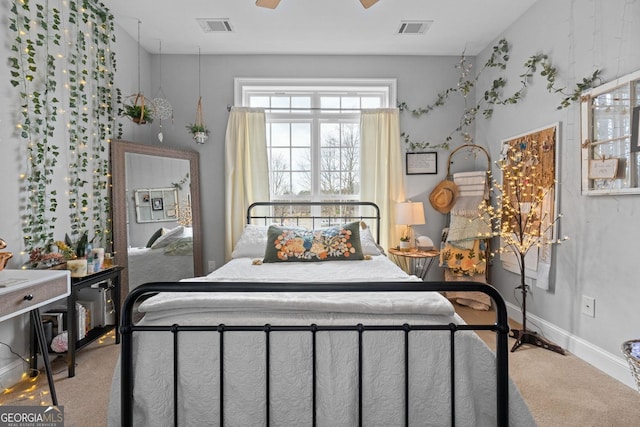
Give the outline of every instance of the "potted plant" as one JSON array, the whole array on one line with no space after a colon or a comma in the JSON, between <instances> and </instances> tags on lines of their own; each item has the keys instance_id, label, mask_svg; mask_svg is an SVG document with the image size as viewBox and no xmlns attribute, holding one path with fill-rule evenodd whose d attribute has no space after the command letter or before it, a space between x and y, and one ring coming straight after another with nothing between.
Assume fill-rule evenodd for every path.
<instances>
[{"instance_id":1,"label":"potted plant","mask_svg":"<svg viewBox=\"0 0 640 427\"><path fill-rule=\"evenodd\" d=\"M140 125L153 122L153 112L150 107L146 107L142 105L132 104L134 105L124 105L122 112L122 116L128 117L135 123Z\"/></svg>"},{"instance_id":2,"label":"potted plant","mask_svg":"<svg viewBox=\"0 0 640 427\"><path fill-rule=\"evenodd\" d=\"M194 140L198 143L204 143L208 138L209 131L204 124L193 123L186 126L186 127L192 135Z\"/></svg>"},{"instance_id":3,"label":"potted plant","mask_svg":"<svg viewBox=\"0 0 640 427\"><path fill-rule=\"evenodd\" d=\"M404 234L400 237L400 242L399 246L400 250L409 250L411 246L410 241L410 234L406 233L402 233Z\"/></svg>"}]
</instances>

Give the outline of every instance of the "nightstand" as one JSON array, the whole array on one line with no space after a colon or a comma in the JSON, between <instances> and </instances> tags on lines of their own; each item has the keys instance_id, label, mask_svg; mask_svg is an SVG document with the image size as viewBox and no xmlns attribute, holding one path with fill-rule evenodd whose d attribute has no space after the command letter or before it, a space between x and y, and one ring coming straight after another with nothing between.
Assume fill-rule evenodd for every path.
<instances>
[{"instance_id":1,"label":"nightstand","mask_svg":"<svg viewBox=\"0 0 640 427\"><path fill-rule=\"evenodd\" d=\"M391 260L409 274L415 275L425 280L428 272L439 255L439 251L435 250L425 251L421 251L416 249L402 250L395 248L389 248L388 251Z\"/></svg>"}]
</instances>

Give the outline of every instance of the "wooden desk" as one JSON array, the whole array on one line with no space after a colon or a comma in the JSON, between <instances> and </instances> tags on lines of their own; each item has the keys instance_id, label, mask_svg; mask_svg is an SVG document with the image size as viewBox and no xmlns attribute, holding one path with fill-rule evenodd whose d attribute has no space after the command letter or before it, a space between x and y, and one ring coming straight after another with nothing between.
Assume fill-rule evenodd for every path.
<instances>
[{"instance_id":1,"label":"wooden desk","mask_svg":"<svg viewBox=\"0 0 640 427\"><path fill-rule=\"evenodd\" d=\"M395 248L389 248L388 251L392 260L406 272L417 276L424 280L426 279L427 274L435 260L439 257L439 251L435 250L425 251L420 251L416 249L402 250Z\"/></svg>"},{"instance_id":2,"label":"wooden desk","mask_svg":"<svg viewBox=\"0 0 640 427\"><path fill-rule=\"evenodd\" d=\"M45 335L39 308L70 295L71 287L70 272L65 270L2 270L0 274L0 322L24 313L29 312L32 326L35 330L38 345L42 353L53 405L58 406L57 397L50 362L48 356L48 346ZM32 345L32 356L35 352L35 345ZM32 357L32 367L34 362Z\"/></svg>"}]
</instances>

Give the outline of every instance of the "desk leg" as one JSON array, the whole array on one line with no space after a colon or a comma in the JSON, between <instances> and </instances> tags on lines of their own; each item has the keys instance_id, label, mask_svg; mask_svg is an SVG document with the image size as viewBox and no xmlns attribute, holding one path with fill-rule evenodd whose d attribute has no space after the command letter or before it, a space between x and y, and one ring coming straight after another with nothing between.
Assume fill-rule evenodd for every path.
<instances>
[{"instance_id":1,"label":"desk leg","mask_svg":"<svg viewBox=\"0 0 640 427\"><path fill-rule=\"evenodd\" d=\"M73 289L72 288L71 293L68 297L67 310L68 318L67 322L68 344L67 356L68 362L68 377L70 378L75 376L75 359L76 343L78 335L78 322L76 308L76 297Z\"/></svg>"},{"instance_id":2,"label":"desk leg","mask_svg":"<svg viewBox=\"0 0 640 427\"><path fill-rule=\"evenodd\" d=\"M52 402L54 406L58 406L58 403L51 366L49 358L49 354L45 334L39 309L30 310L31 318L33 325L42 355L44 363L50 391Z\"/></svg>"}]
</instances>

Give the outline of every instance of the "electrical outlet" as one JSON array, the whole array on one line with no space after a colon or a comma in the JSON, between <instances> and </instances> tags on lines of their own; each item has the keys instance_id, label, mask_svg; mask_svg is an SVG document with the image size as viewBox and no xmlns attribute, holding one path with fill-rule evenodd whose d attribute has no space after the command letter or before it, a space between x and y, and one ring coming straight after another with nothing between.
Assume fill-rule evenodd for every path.
<instances>
[{"instance_id":1,"label":"electrical outlet","mask_svg":"<svg viewBox=\"0 0 640 427\"><path fill-rule=\"evenodd\" d=\"M208 261L208 271L209 273L213 272L216 268L216 264L215 260L212 260Z\"/></svg>"},{"instance_id":2,"label":"electrical outlet","mask_svg":"<svg viewBox=\"0 0 640 427\"><path fill-rule=\"evenodd\" d=\"M596 318L595 317L595 299L592 297L582 295L582 313L585 315Z\"/></svg>"}]
</instances>

